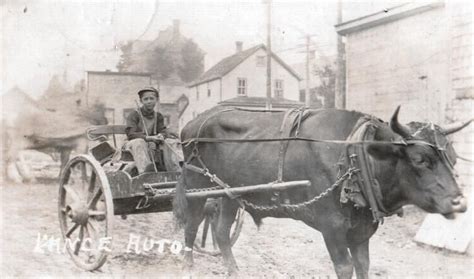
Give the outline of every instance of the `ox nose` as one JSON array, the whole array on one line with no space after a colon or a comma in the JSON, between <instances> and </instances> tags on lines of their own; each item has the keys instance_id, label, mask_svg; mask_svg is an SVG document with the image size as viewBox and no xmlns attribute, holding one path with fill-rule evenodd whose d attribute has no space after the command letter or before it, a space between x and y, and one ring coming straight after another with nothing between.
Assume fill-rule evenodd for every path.
<instances>
[{"instance_id":1,"label":"ox nose","mask_svg":"<svg viewBox=\"0 0 474 279\"><path fill-rule=\"evenodd\" d=\"M463 196L459 195L461 196L459 196L455 198L451 201L453 207L453 211L456 212L465 212L467 209L467 199Z\"/></svg>"},{"instance_id":2,"label":"ox nose","mask_svg":"<svg viewBox=\"0 0 474 279\"><path fill-rule=\"evenodd\" d=\"M455 205L459 205L461 201L462 197L463 196L460 196L456 197L456 198L452 200L452 204Z\"/></svg>"}]
</instances>

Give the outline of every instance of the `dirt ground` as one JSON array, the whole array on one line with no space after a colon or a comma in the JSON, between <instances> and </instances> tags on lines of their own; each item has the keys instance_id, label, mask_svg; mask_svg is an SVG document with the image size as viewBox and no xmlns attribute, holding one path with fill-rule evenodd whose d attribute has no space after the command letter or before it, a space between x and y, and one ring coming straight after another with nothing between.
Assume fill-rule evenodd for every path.
<instances>
[{"instance_id":1,"label":"dirt ground","mask_svg":"<svg viewBox=\"0 0 474 279\"><path fill-rule=\"evenodd\" d=\"M57 182L51 181L41 183L23 185L5 184L1 186L2 197L1 252L1 277L91 277L134 278L153 277L182 277L186 275L182 270L182 255L174 254L168 249L161 253L155 249L141 254L127 253L127 246L131 232L139 237L160 240L165 239L183 242L183 231L175 231L171 212L131 216L126 220L115 217L113 236L114 248L106 263L98 272L85 272L76 267L66 253L43 249L44 253L35 251L38 235L61 238L57 215ZM280 278L336 278L332 265L320 234L300 222L287 219L265 219L262 227L258 230L251 219L247 214L240 237L233 250L240 269L239 277ZM406 209L404 218L392 217L387 219L371 240L371 260L370 277L375 278L474 278L473 261L472 256L458 254L416 244L412 239L426 214L413 207ZM221 257L199 254L195 254L195 266L192 273L193 277L225 277L226 273Z\"/></svg>"}]
</instances>

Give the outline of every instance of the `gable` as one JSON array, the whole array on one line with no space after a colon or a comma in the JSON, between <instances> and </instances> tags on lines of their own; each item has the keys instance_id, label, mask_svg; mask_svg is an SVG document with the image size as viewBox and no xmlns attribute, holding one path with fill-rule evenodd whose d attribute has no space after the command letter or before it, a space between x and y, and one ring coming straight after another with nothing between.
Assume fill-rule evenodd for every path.
<instances>
[{"instance_id":1,"label":"gable","mask_svg":"<svg viewBox=\"0 0 474 279\"><path fill-rule=\"evenodd\" d=\"M267 51L265 45L262 44L258 45L225 58L205 72L202 76L188 86L193 87L203 83L215 80L223 77L229 73L245 61L246 61L251 57L257 52L261 50ZM280 64L284 68L299 81L303 79L287 64L280 58L276 54L272 53L273 62Z\"/></svg>"}]
</instances>

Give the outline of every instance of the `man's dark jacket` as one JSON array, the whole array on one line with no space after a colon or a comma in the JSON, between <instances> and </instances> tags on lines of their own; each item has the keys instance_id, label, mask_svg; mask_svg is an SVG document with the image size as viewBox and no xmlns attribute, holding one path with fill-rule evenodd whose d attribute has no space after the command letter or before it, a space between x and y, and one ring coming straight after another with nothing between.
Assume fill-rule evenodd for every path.
<instances>
[{"instance_id":1,"label":"man's dark jacket","mask_svg":"<svg viewBox=\"0 0 474 279\"><path fill-rule=\"evenodd\" d=\"M137 138L141 138L145 139L146 136L142 120L137 110L133 110L127 117L126 122L126 130L125 130L128 140L132 140ZM155 113L156 113L155 129L152 129L157 133L150 132L149 136L155 135L159 133L166 133L166 127L164 124L164 118L162 114L158 112L147 112L142 108L139 108L144 118L148 120L153 120Z\"/></svg>"}]
</instances>

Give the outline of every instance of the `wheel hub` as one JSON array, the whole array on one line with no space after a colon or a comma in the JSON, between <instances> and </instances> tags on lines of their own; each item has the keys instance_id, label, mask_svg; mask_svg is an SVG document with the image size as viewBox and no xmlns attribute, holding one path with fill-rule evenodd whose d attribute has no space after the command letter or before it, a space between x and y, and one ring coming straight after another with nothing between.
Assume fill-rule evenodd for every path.
<instances>
[{"instance_id":1,"label":"wheel hub","mask_svg":"<svg viewBox=\"0 0 474 279\"><path fill-rule=\"evenodd\" d=\"M67 209L68 215L72 220L72 221L81 225L86 225L88 221L89 216L88 212L88 208L86 204L82 202L79 202L69 205Z\"/></svg>"}]
</instances>

